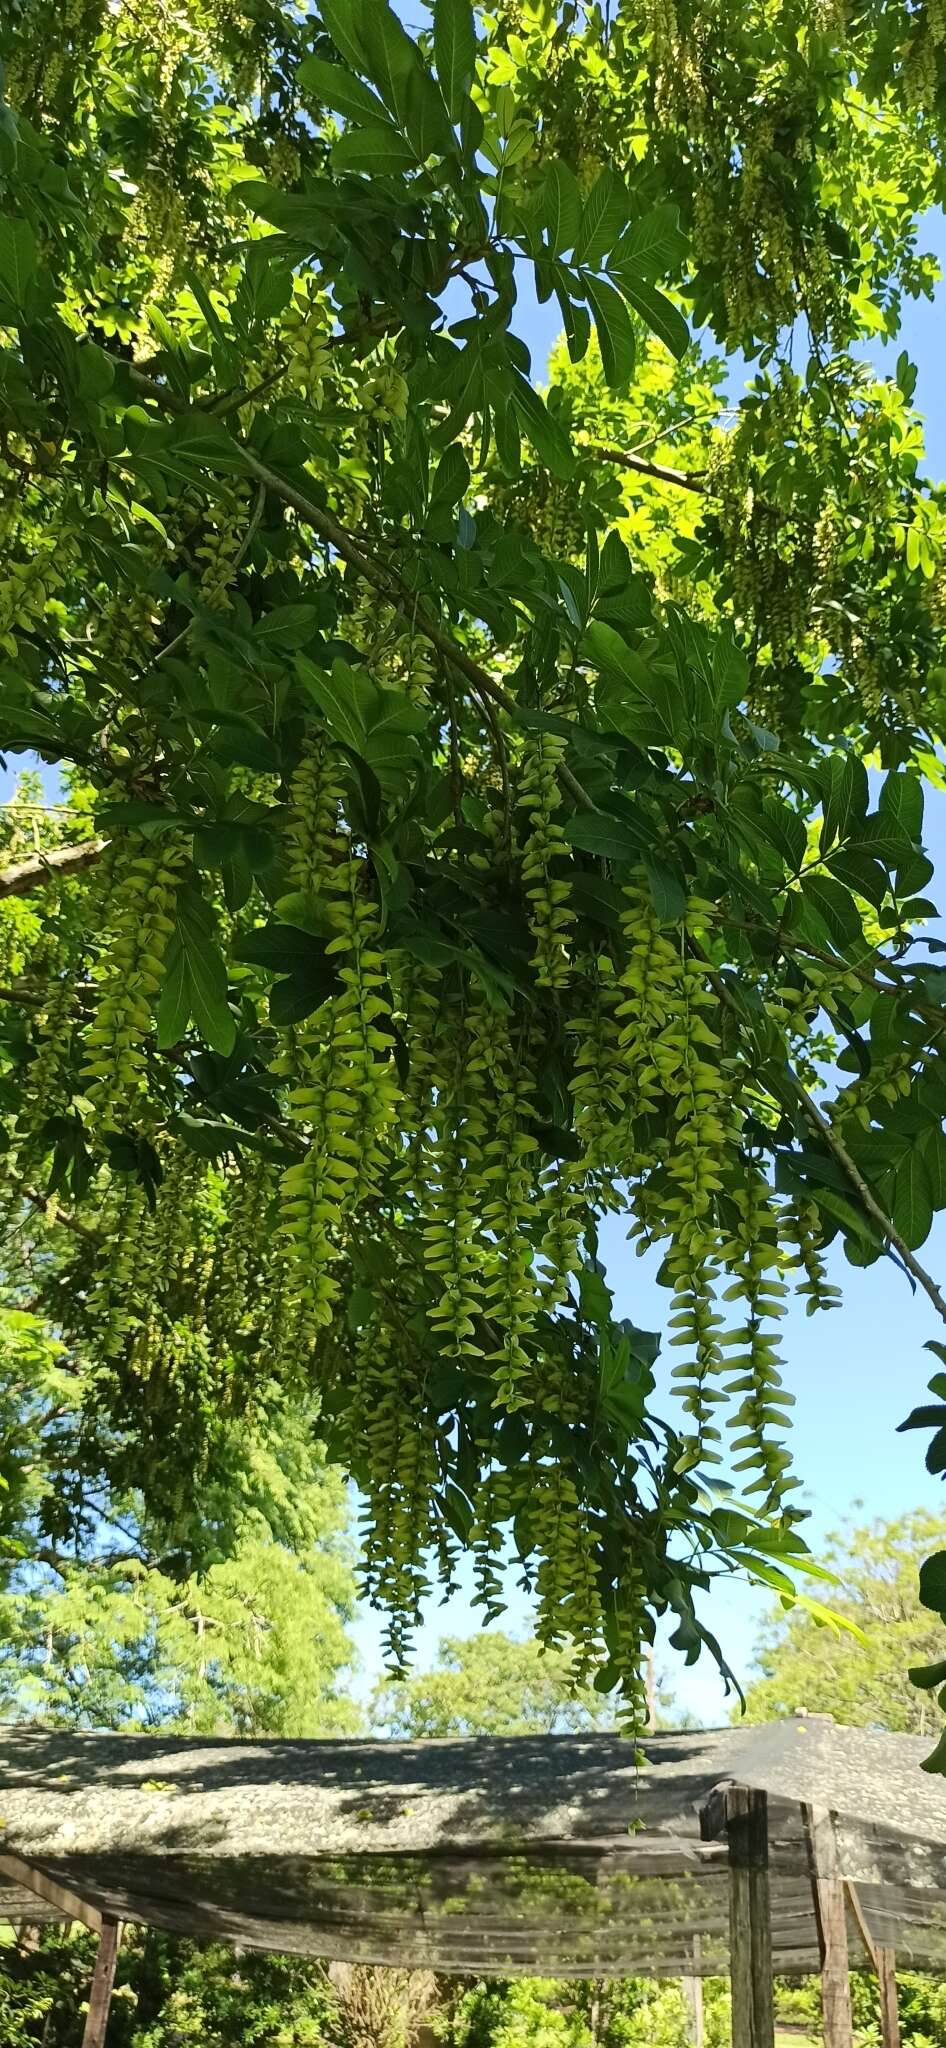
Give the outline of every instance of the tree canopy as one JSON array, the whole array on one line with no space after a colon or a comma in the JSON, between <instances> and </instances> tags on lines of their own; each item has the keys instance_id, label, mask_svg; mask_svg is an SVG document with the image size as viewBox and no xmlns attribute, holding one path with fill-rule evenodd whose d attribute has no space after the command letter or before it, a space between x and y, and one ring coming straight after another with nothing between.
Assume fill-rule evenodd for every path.
<instances>
[{"instance_id":1,"label":"tree canopy","mask_svg":"<svg viewBox=\"0 0 946 2048\"><path fill-rule=\"evenodd\" d=\"M533 1638L518 1640L496 1629L466 1638L447 1637L440 1642L435 1669L380 1683L372 1698L372 1721L381 1732L408 1739L462 1737L481 1734L507 1736L578 1730L608 1723L610 1703L591 1687L576 1688L571 1653L547 1649Z\"/></svg>"},{"instance_id":2,"label":"tree canopy","mask_svg":"<svg viewBox=\"0 0 946 2048\"><path fill-rule=\"evenodd\" d=\"M946 1319L946 1301L917 1255L946 1196L942 996L923 842L923 775L941 777L944 492L925 480L909 358L887 379L863 362L864 340L896 334L904 296L933 288L918 219L944 192L939 140L946 50L940 2L809 0L641 0L618 10L437 0L413 34L385 1L26 1L3 12L0 123L0 744L55 771L42 818L24 797L2 895L3 1201L14 1306L47 1319L82 1378L83 1443L107 1438L146 1514L179 1528L186 1493L199 1505L174 1554L186 1577L207 1548L200 1506L228 1446L307 1417L363 1494L366 1589L390 1614L391 1665L401 1666L433 1562L446 1585L469 1549L484 1614L500 1612L505 1530L536 1593L539 1637L642 1713L641 1640L667 1612L685 1656L711 1645L695 1603L714 1571L745 1571L785 1592L810 1565L793 1496L776 1325L789 1287L828 1308L824 1247L840 1239L854 1268L890 1252ZM679 1405L669 1420L652 1409L656 1339L615 1318L598 1257L597 1223L612 1208L662 1257ZM564 333L544 396L521 329L524 290L556 305ZM747 395L727 403L736 354L753 365Z\"/></svg>"},{"instance_id":3,"label":"tree canopy","mask_svg":"<svg viewBox=\"0 0 946 2048\"><path fill-rule=\"evenodd\" d=\"M189 1734L341 1735L357 1731L360 1716L346 1689L355 1652L347 1628L355 1607L355 1575L346 1530L348 1503L338 1474L326 1470L310 1431L282 1417L280 1444L250 1438L229 1447L229 1473L221 1449L214 1484L204 1501L200 1572L189 1573L166 1517L156 1524L138 1493L122 1479L114 1444L89 1440L85 1409L91 1393L35 1318L22 1312L0 1312L0 1416L4 1425L0 1485L0 1714L5 1719L35 1719L52 1725L97 1728L163 1728ZM176 1540L186 1543L195 1517L193 1507Z\"/></svg>"},{"instance_id":4,"label":"tree canopy","mask_svg":"<svg viewBox=\"0 0 946 2048\"><path fill-rule=\"evenodd\" d=\"M896 1733L930 1735L937 1718L928 1694L910 1684L909 1670L929 1665L938 1655L942 1643L941 1622L920 1603L919 1571L932 1548L946 1544L946 1521L919 1509L903 1517L845 1528L830 1539L825 1558L837 1576L831 1605L857 1627L863 1640L856 1646L827 1627L820 1627L802 1610L776 1616L768 1626L755 1653L760 1675L746 1687L747 1718L761 1723L798 1710L831 1714L840 1724L878 1728Z\"/></svg>"}]
</instances>

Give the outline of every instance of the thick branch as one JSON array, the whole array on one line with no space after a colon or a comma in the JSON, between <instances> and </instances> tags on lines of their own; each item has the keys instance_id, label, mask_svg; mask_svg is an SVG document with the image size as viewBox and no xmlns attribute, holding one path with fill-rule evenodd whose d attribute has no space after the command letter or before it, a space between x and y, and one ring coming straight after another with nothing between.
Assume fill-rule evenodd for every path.
<instances>
[{"instance_id":1,"label":"thick branch","mask_svg":"<svg viewBox=\"0 0 946 2048\"><path fill-rule=\"evenodd\" d=\"M92 865L100 857L108 842L103 838L94 838L82 842L35 854L28 859L0 871L0 898L27 895L54 879L68 877Z\"/></svg>"},{"instance_id":2,"label":"thick branch","mask_svg":"<svg viewBox=\"0 0 946 2048\"><path fill-rule=\"evenodd\" d=\"M589 443L584 445L589 452L618 466L646 476L653 480L703 495L706 489L705 473L683 471L657 464L608 444Z\"/></svg>"},{"instance_id":3,"label":"thick branch","mask_svg":"<svg viewBox=\"0 0 946 2048\"><path fill-rule=\"evenodd\" d=\"M942 1320L946 1324L946 1300L933 1279L919 1261L877 1199L855 1163L842 1138L797 1077L793 1077L803 1111L808 1121L822 1138L858 1194L862 1204L895 1250L908 1270L927 1295Z\"/></svg>"}]
</instances>

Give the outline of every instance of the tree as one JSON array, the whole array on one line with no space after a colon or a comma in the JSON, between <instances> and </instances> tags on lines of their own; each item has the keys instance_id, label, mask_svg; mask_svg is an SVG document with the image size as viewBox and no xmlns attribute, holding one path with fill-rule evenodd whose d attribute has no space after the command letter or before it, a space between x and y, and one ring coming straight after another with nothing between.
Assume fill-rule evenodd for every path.
<instances>
[{"instance_id":1,"label":"tree","mask_svg":"<svg viewBox=\"0 0 946 2048\"><path fill-rule=\"evenodd\" d=\"M667 1612L683 1653L720 1652L695 1609L711 1574L734 1569L791 1588L808 1563L792 1492L775 1327L789 1280L827 1307L823 1247L840 1237L854 1267L893 1251L945 1319L946 1300L916 1254L946 1193L940 975L927 953L921 778L941 737L943 493L924 483L910 361L884 380L859 359L865 336L896 333L902 295L931 289L915 216L943 192L938 123L945 60L938 13L870 0L852 16L819 0L608 11L439 0L414 39L385 0L322 0L316 12L195 0L175 10L24 0L1 27L0 459L7 496L0 589L0 743L53 764L74 823L7 867L5 1208L34 1300L89 1372L88 1413L122 1439L130 1482L150 1515L179 1514L183 1473L214 1470L223 1435L257 1410L261 1381L317 1424L366 1499L366 1587L390 1613L391 1664L401 1666L434 1558L444 1579L469 1549L485 1613L499 1613L505 1530L536 1593L538 1636L623 1689L631 1723L642 1723L641 1642ZM650 1412L655 1340L616 1321L597 1260L597 1220L618 1204L639 1243L661 1245L681 1406L670 1424ZM520 276L559 307L568 350L543 398L514 320ZM718 370L692 342L686 314L758 364L750 392L721 431ZM727 1444L741 1495L714 1492Z\"/></svg>"},{"instance_id":2,"label":"tree","mask_svg":"<svg viewBox=\"0 0 946 2048\"><path fill-rule=\"evenodd\" d=\"M608 1722L612 1711L608 1701L588 1686L576 1690L573 1658L567 1653L546 1650L532 1637L519 1641L497 1630L463 1638L447 1637L440 1642L436 1668L377 1686L370 1711L374 1725L390 1735L410 1739L478 1735L509 1736L585 1729Z\"/></svg>"},{"instance_id":3,"label":"tree","mask_svg":"<svg viewBox=\"0 0 946 2048\"><path fill-rule=\"evenodd\" d=\"M863 1634L859 1645L816 1622L802 1610L780 1615L769 1625L755 1655L761 1675L746 1688L746 1712L750 1721L764 1722L801 1708L830 1714L842 1724L924 1735L929 1734L937 1719L928 1695L910 1683L908 1669L927 1665L939 1654L942 1638L940 1622L919 1601L918 1572L931 1547L946 1541L946 1525L942 1518L918 1509L905 1516L846 1529L832 1537L827 1560L839 1578L831 1604Z\"/></svg>"},{"instance_id":4,"label":"tree","mask_svg":"<svg viewBox=\"0 0 946 2048\"><path fill-rule=\"evenodd\" d=\"M37 1318L21 1313L0 1317L0 1412L14 1418L5 1440L3 1503L5 1552L0 1569L0 1713L62 1726L167 1728L189 1733L235 1731L244 1734L327 1735L354 1732L360 1718L345 1689L354 1651L347 1630L355 1605L355 1581L345 1529L348 1509L342 1482L313 1453L307 1432L285 1428L278 1462L268 1446L246 1441L229 1501L219 1474L215 1495L207 1502L201 1570L189 1572L186 1557L165 1554L135 1492L118 1489L90 1457L75 1389ZM212 1541L225 1543L225 1554L213 1557Z\"/></svg>"}]
</instances>

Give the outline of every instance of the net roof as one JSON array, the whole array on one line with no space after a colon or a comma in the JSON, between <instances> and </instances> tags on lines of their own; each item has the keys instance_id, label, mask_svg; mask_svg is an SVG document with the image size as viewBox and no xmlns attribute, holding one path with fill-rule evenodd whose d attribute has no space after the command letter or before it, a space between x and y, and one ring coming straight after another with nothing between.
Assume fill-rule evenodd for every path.
<instances>
[{"instance_id":1,"label":"net roof","mask_svg":"<svg viewBox=\"0 0 946 2048\"><path fill-rule=\"evenodd\" d=\"M896 1948L900 1964L946 1967L946 1782L921 1771L926 1741L841 1728L815 1715L760 1727L665 1734L647 1740L641 1769L628 1742L603 1734L431 1742L198 1740L0 1728L0 1889L0 1911L17 1920L62 1916L59 1892L44 1902L22 1888L22 1878L66 1892L89 1909L201 1938L328 1957L471 1973L578 1975L721 1973L728 1967L728 1867L726 1843L701 1843L698 1811L718 1784L734 1781L769 1793L773 1967L786 1973L820 1967L808 1848L799 1802L834 1811L842 1873L853 1882L874 1941ZM851 1918L852 1961L859 1937Z\"/></svg>"}]
</instances>

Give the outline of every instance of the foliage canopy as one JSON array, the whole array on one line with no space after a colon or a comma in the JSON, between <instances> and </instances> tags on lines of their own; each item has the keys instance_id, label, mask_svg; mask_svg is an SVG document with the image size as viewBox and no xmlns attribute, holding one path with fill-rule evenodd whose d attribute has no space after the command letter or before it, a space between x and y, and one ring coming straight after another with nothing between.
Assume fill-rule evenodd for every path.
<instances>
[{"instance_id":1,"label":"foliage canopy","mask_svg":"<svg viewBox=\"0 0 946 2048\"><path fill-rule=\"evenodd\" d=\"M946 61L941 0L757 0L738 15L717 0L642 0L617 12L438 0L414 37L384 0L321 0L317 9L225 0L20 0L0 29L1 744L58 767L57 803L4 871L4 1209L27 1301L90 1367L84 1412L153 1515L179 1525L188 1495L211 1481L227 1433L320 1405L319 1429L366 1499L366 1576L400 1663L433 1556L446 1583L469 1547L484 1612L499 1611L505 1528L537 1593L540 1637L640 1705L640 1639L667 1610L688 1658L708 1640L693 1601L713 1570L745 1570L785 1591L808 1562L792 1497L775 1326L788 1286L828 1307L823 1248L839 1237L855 1267L892 1250L946 1316L916 1253L946 1197L942 975L930 940L921 774L935 769L942 722L943 492L924 483L910 361L885 381L858 354L865 337L896 332L903 295L932 287L915 220L943 191L937 124ZM652 1412L654 1339L615 1319L597 1257L597 1219L614 1207L662 1254L680 1410L669 1423ZM545 397L516 324L523 283L557 305L565 335ZM723 368L690 338L699 325L755 364L748 395L723 418Z\"/></svg>"},{"instance_id":2,"label":"foliage canopy","mask_svg":"<svg viewBox=\"0 0 946 2048\"><path fill-rule=\"evenodd\" d=\"M831 1539L825 1556L839 1582L832 1592L832 1607L859 1628L862 1640L856 1652L834 1630L818 1626L801 1610L772 1620L754 1653L760 1675L746 1687L746 1715L752 1721L765 1722L799 1709L830 1714L842 1725L881 1728L891 1732L930 1735L938 1718L928 1694L910 1684L908 1673L935 1660L941 1646L941 1621L921 1605L918 1586L920 1568L932 1548L946 1541L943 1518L918 1510L895 1520L845 1528Z\"/></svg>"}]
</instances>

